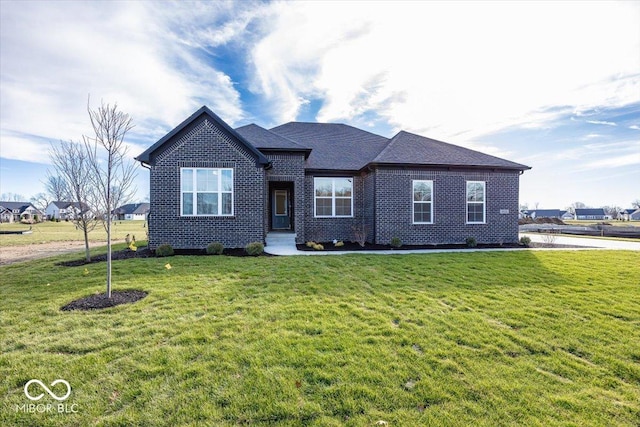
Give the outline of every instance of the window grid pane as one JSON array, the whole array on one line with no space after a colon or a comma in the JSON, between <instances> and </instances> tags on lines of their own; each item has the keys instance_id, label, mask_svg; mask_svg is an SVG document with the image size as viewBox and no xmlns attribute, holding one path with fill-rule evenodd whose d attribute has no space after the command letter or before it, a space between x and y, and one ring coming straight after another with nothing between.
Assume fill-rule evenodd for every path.
<instances>
[{"instance_id":1,"label":"window grid pane","mask_svg":"<svg viewBox=\"0 0 640 427\"><path fill-rule=\"evenodd\" d=\"M314 178L315 207L315 216L330 217L349 217L353 216L353 178Z\"/></svg>"},{"instance_id":2,"label":"window grid pane","mask_svg":"<svg viewBox=\"0 0 640 427\"><path fill-rule=\"evenodd\" d=\"M182 210L181 215L188 216L208 216L233 215L233 169L207 168L183 168L181 171Z\"/></svg>"}]
</instances>

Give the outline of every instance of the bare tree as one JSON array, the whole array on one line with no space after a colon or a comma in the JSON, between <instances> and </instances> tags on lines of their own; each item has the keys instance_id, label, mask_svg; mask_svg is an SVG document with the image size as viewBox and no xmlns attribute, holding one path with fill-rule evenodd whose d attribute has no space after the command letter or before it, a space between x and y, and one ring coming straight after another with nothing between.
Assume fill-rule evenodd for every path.
<instances>
[{"instance_id":1,"label":"bare tree","mask_svg":"<svg viewBox=\"0 0 640 427\"><path fill-rule=\"evenodd\" d=\"M50 157L57 174L55 182L66 189L67 193L66 197L77 206L77 214L73 216L73 220L77 227L83 232L85 244L85 256L87 262L91 261L88 233L96 227L98 222L92 206L95 206L95 193L92 183L91 175L93 171L91 166L88 152L82 144L78 143L61 141L58 146L52 144L50 151Z\"/></svg>"},{"instance_id":2,"label":"bare tree","mask_svg":"<svg viewBox=\"0 0 640 427\"><path fill-rule=\"evenodd\" d=\"M631 202L632 207L636 209L640 209L640 199L637 199Z\"/></svg>"},{"instance_id":3,"label":"bare tree","mask_svg":"<svg viewBox=\"0 0 640 427\"><path fill-rule=\"evenodd\" d=\"M46 192L53 198L53 201L70 201L70 190L67 186L67 181L63 176L52 175L48 170L46 180L44 183Z\"/></svg>"},{"instance_id":4,"label":"bare tree","mask_svg":"<svg viewBox=\"0 0 640 427\"><path fill-rule=\"evenodd\" d=\"M41 192L34 195L36 196L31 197L30 201L33 205L44 213L47 207L51 201L52 201L50 196L47 193Z\"/></svg>"},{"instance_id":5,"label":"bare tree","mask_svg":"<svg viewBox=\"0 0 640 427\"><path fill-rule=\"evenodd\" d=\"M112 213L116 207L128 201L135 191L133 184L136 175L135 164L127 155L128 149L124 142L125 135L133 126L132 120L129 115L118 110L117 104L111 105L101 102L100 107L93 111L88 103L87 108L95 135L94 137L83 136L84 143L91 169L92 184L96 191L96 200L99 211L104 220L107 237L107 297L111 299L111 235ZM104 151L103 155L104 159L100 156L99 150Z\"/></svg>"},{"instance_id":6,"label":"bare tree","mask_svg":"<svg viewBox=\"0 0 640 427\"><path fill-rule=\"evenodd\" d=\"M17 193L13 193L9 192L10 193L3 193L0 198L4 201L14 201L18 202L28 200L22 195Z\"/></svg>"},{"instance_id":7,"label":"bare tree","mask_svg":"<svg viewBox=\"0 0 640 427\"><path fill-rule=\"evenodd\" d=\"M623 209L618 206L604 206L603 209L605 214L611 216L612 219L617 219L620 212Z\"/></svg>"}]
</instances>

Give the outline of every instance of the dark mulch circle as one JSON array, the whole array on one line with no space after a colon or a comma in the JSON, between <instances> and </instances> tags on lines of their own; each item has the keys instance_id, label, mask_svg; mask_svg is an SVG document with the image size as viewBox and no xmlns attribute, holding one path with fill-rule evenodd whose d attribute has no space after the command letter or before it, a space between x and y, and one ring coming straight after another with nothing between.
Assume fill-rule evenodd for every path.
<instances>
[{"instance_id":1,"label":"dark mulch circle","mask_svg":"<svg viewBox=\"0 0 640 427\"><path fill-rule=\"evenodd\" d=\"M81 310L95 310L107 308L123 304L132 303L145 298L148 294L147 292L138 290L125 290L121 291L112 291L111 298L107 298L106 294L95 294L74 301L60 308L62 311Z\"/></svg>"}]
</instances>

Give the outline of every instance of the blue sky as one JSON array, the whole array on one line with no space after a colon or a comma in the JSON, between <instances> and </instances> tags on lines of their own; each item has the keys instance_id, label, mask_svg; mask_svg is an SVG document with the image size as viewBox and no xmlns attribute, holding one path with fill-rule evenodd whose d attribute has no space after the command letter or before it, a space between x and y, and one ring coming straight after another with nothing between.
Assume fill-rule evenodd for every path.
<instances>
[{"instance_id":1,"label":"blue sky","mask_svg":"<svg viewBox=\"0 0 640 427\"><path fill-rule=\"evenodd\" d=\"M532 166L521 178L520 202L545 208L563 208L578 200L590 206L616 205L625 208L640 197L640 2L382 2L75 2L1 1L0 6L0 193L17 193L28 197L42 191L48 165L48 147L62 140L78 140L90 131L86 109L88 93L95 107L102 98L132 115L135 125L128 140L132 157L142 152L201 106L205 104L234 127L254 122L266 128L294 120L346 123L389 137L401 129L472 148ZM148 171L139 169L138 200L148 196Z\"/></svg>"}]
</instances>

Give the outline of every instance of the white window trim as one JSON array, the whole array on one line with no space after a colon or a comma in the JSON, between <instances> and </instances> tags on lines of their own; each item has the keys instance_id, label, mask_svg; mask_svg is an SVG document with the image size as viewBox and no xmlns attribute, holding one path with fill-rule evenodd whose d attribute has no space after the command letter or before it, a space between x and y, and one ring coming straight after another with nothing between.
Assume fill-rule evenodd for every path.
<instances>
[{"instance_id":1,"label":"white window trim","mask_svg":"<svg viewBox=\"0 0 640 427\"><path fill-rule=\"evenodd\" d=\"M412 224L434 224L434 184L433 180L412 180L411 198L412 204ZM414 201L415 193L415 183L422 182L429 183L431 187L431 202L419 201ZM430 204L430 214L431 222L415 222L415 207L416 203L423 204Z\"/></svg>"},{"instance_id":2,"label":"white window trim","mask_svg":"<svg viewBox=\"0 0 640 427\"><path fill-rule=\"evenodd\" d=\"M352 177L325 177L319 176L314 178L313 194L314 204L314 218L354 218L354 201L355 193L354 195L355 179ZM316 179L332 179L332 193L331 197L332 203L332 215L317 215L317 200L318 196L316 196ZM336 215L336 206L335 204L336 198L341 199L347 199L347 197L335 197L335 179L350 179L352 187L351 190L351 215ZM330 198L328 197L320 197L323 198Z\"/></svg>"},{"instance_id":3,"label":"white window trim","mask_svg":"<svg viewBox=\"0 0 640 427\"><path fill-rule=\"evenodd\" d=\"M466 181L465 186L465 220L467 224L486 224L486 210L487 194L487 190L486 181ZM468 185L471 184L478 184L478 183L483 185L483 202L468 202ZM469 203L477 204L482 203L483 213L483 221L468 221L469 215Z\"/></svg>"},{"instance_id":4,"label":"white window trim","mask_svg":"<svg viewBox=\"0 0 640 427\"><path fill-rule=\"evenodd\" d=\"M230 217L234 216L235 199L234 188L234 172L233 168L213 168L191 167L182 167L180 170L179 195L180 203L180 217ZM218 170L220 174L218 181L218 187L217 191L211 191L199 192L202 193L218 193L218 214L184 214L183 207L183 193L192 193L192 204L194 212L197 210L197 170ZM182 191L182 182L183 170L193 170L193 191ZM222 191L222 171L226 170L231 171L232 191ZM231 194L231 213L227 214L222 214L222 193Z\"/></svg>"}]
</instances>

